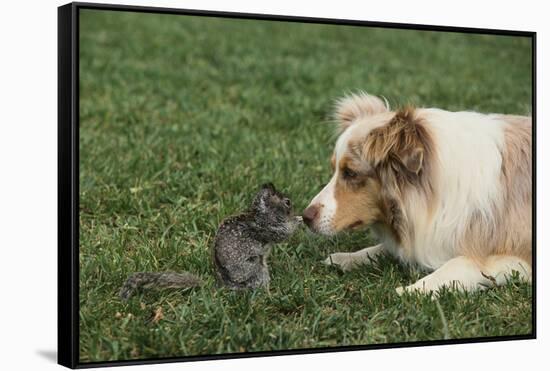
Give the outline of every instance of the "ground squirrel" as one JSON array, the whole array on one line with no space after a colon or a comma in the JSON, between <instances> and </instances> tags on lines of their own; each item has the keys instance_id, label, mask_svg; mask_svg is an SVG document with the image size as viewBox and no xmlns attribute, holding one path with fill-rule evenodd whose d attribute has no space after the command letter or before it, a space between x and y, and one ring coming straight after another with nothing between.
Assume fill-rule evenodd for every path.
<instances>
[{"instance_id":1,"label":"ground squirrel","mask_svg":"<svg viewBox=\"0 0 550 371\"><path fill-rule=\"evenodd\" d=\"M274 188L273 184L269 183L262 186L254 198L251 207L244 213L226 218L220 225L217 232L212 253L213 266L218 282L225 287L232 289L239 289L267 287L270 280L269 270L267 260L272 244L281 242L288 238L302 222L301 217L293 214L291 200ZM187 288L201 285L201 279L195 275L187 272L180 273L170 272L139 272L131 275L120 290L120 298L127 300L137 289L162 288Z\"/></svg>"}]
</instances>

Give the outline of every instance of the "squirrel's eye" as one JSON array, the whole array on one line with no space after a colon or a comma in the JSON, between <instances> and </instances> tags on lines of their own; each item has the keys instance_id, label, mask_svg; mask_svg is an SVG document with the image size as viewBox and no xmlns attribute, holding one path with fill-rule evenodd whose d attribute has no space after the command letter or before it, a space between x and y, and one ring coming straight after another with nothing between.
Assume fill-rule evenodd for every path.
<instances>
[{"instance_id":1,"label":"squirrel's eye","mask_svg":"<svg viewBox=\"0 0 550 371\"><path fill-rule=\"evenodd\" d=\"M357 175L357 173L350 169L346 167L347 168L344 168L342 173L344 178L348 179L352 179L356 177Z\"/></svg>"},{"instance_id":2,"label":"squirrel's eye","mask_svg":"<svg viewBox=\"0 0 550 371\"><path fill-rule=\"evenodd\" d=\"M258 260L258 256L251 256L246 259L247 261L248 262L253 263L257 261Z\"/></svg>"}]
</instances>

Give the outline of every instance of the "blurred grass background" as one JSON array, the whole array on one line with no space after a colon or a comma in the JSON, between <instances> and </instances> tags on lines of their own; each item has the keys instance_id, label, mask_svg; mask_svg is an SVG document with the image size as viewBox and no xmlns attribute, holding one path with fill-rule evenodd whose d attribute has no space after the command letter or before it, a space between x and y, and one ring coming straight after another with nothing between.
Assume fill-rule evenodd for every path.
<instances>
[{"instance_id":1,"label":"blurred grass background","mask_svg":"<svg viewBox=\"0 0 550 371\"><path fill-rule=\"evenodd\" d=\"M303 231L274 249L271 257L272 281L270 294L263 291L237 293L216 289L210 266L209 248L220 220L247 207L251 196L262 182L272 181L291 196L299 213L330 177L329 159L335 138L328 119L334 99L359 88L386 97L393 106L410 103L447 109L526 114L531 112L531 42L528 38L342 26L89 10L80 13L80 360L85 362L349 345L531 333L531 286L513 279L507 286L479 294L442 293L440 314L435 301L416 295L397 297L393 288L414 282L423 273L399 265L387 256L376 265L345 274L319 264L330 252L360 249L375 243L369 233L344 234L328 240ZM206 286L193 290L142 294L123 304L117 296L118 289L130 272L141 271L187 270L202 275Z\"/></svg>"}]
</instances>

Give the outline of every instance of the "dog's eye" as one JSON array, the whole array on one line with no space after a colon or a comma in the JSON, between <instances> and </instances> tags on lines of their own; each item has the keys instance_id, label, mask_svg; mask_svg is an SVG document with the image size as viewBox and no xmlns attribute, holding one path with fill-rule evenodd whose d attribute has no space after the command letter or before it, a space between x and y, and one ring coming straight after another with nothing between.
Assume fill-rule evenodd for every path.
<instances>
[{"instance_id":1,"label":"dog's eye","mask_svg":"<svg viewBox=\"0 0 550 371\"><path fill-rule=\"evenodd\" d=\"M347 167L343 169L342 173L344 178L347 179L352 179L356 177L357 175L357 173Z\"/></svg>"}]
</instances>

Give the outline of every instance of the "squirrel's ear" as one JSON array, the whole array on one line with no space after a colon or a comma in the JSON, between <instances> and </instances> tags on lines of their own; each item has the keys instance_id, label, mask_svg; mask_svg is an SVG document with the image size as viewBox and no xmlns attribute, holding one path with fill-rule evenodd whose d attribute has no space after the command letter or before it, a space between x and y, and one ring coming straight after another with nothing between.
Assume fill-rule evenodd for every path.
<instances>
[{"instance_id":1,"label":"squirrel's ear","mask_svg":"<svg viewBox=\"0 0 550 371\"><path fill-rule=\"evenodd\" d=\"M389 103L377 97L360 91L359 93L348 95L341 98L336 102L333 118L337 123L339 132L342 132L355 122L357 118L372 115L389 111Z\"/></svg>"},{"instance_id":2,"label":"squirrel's ear","mask_svg":"<svg viewBox=\"0 0 550 371\"><path fill-rule=\"evenodd\" d=\"M265 211L267 207L266 202L269 197L273 195L274 189L273 185L270 183L266 183L261 186L261 188L256 194L253 200L252 204L252 208L256 210L261 212Z\"/></svg>"}]
</instances>

